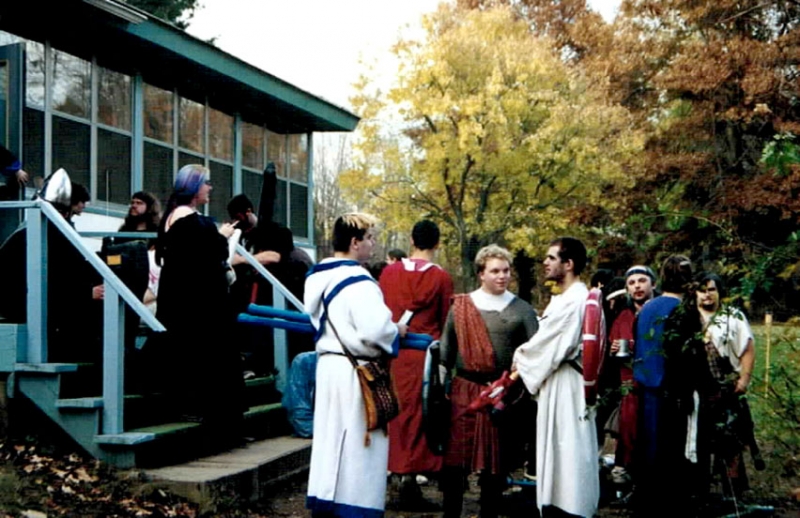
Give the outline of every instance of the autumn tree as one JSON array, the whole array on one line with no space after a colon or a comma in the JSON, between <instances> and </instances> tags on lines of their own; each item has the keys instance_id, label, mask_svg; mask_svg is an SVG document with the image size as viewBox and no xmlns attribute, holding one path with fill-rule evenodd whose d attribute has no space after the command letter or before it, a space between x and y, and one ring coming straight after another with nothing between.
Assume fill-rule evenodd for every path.
<instances>
[{"instance_id":1,"label":"autumn tree","mask_svg":"<svg viewBox=\"0 0 800 518\"><path fill-rule=\"evenodd\" d=\"M360 85L361 94L352 101L362 119L356 166L342 177L343 188L353 201L380 214L390 228L396 224L408 229L412 221L426 215L442 223L448 255L456 259L466 277L477 248L492 242L504 242L515 250L525 249L538 254L543 243L557 233L577 230L569 227L570 216L589 207L615 208L617 200L605 195L612 185L633 185L635 168L630 161L640 147L638 135L631 130L631 118L626 110L609 102L604 91L577 70L566 64L550 39L532 37L529 26L505 6L477 11L444 5L422 22L427 35L424 41L401 40L394 49L400 63L396 83L386 94L371 90L368 80ZM387 113L397 116L387 123Z\"/></svg>"},{"instance_id":2,"label":"autumn tree","mask_svg":"<svg viewBox=\"0 0 800 518\"><path fill-rule=\"evenodd\" d=\"M734 278L748 275L758 257L783 246L797 228L800 205L796 196L800 185L797 165L776 169L762 159L769 144L791 145L792 136L798 133L798 61L800 57L799 6L796 2L750 1L629 0L624 2L614 30L617 41L609 55L609 73L620 100L647 126L648 137L642 177L629 206L633 222L626 230L654 255L659 251L682 250L691 252L698 263L707 268L721 269ZM795 262L788 260L771 264L773 277ZM778 298L783 299L790 287L786 284Z\"/></svg>"}]
</instances>

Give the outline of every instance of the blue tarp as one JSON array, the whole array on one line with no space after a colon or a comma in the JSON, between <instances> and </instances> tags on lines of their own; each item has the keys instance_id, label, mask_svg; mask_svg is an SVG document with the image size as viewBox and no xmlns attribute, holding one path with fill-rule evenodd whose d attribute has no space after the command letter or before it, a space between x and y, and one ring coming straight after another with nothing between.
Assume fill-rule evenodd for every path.
<instances>
[{"instance_id":1,"label":"blue tarp","mask_svg":"<svg viewBox=\"0 0 800 518\"><path fill-rule=\"evenodd\" d=\"M288 375L287 383L282 398L282 405L286 409L288 419L298 437L310 438L313 434L313 409L317 356L316 352L305 352L297 355L292 362Z\"/></svg>"}]
</instances>

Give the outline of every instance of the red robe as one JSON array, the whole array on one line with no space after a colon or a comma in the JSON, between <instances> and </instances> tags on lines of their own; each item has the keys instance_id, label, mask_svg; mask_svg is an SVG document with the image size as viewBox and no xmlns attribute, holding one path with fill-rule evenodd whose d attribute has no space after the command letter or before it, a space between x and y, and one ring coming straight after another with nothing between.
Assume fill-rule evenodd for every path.
<instances>
[{"instance_id":1,"label":"red robe","mask_svg":"<svg viewBox=\"0 0 800 518\"><path fill-rule=\"evenodd\" d=\"M612 362L610 367L614 367L618 373L620 386L623 393L620 404L619 423L619 435L616 453L616 465L630 467L633 456L633 449L636 437L637 417L637 409L638 405L636 396L633 390L633 372L631 364L613 356L607 359ZM632 341L634 337L635 312L631 309L626 307L615 319L609 332L609 343L617 339L625 339ZM634 343L631 350L635 347Z\"/></svg>"},{"instance_id":2,"label":"red robe","mask_svg":"<svg viewBox=\"0 0 800 518\"><path fill-rule=\"evenodd\" d=\"M380 278L380 286L384 294L384 301L392 312L392 320L398 322L406 310L415 312L409 323L409 332L428 334L439 340L449 310L453 293L452 277L439 266L421 259L404 259L385 268ZM389 471L399 474L410 474L439 471L441 467L441 457L434 455L428 448L422 425L422 401L421 396L425 355L424 351L403 349L392 363L391 369L400 403L400 414L389 425Z\"/></svg>"}]
</instances>

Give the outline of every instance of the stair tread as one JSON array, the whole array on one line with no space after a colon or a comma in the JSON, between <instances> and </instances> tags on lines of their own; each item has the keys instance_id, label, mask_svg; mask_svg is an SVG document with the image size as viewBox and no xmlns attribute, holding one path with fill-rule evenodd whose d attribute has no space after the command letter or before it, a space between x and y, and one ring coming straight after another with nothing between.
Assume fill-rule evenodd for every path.
<instances>
[{"instance_id":1,"label":"stair tread","mask_svg":"<svg viewBox=\"0 0 800 518\"><path fill-rule=\"evenodd\" d=\"M281 409L283 405L278 402L276 403L271 403L253 406L243 413L245 418L246 418L264 414Z\"/></svg>"},{"instance_id":2,"label":"stair tread","mask_svg":"<svg viewBox=\"0 0 800 518\"><path fill-rule=\"evenodd\" d=\"M64 409L79 409L83 408L90 409L88 408L95 409L103 407L103 397L83 397L81 398L74 398L58 399L56 402L56 407Z\"/></svg>"},{"instance_id":3,"label":"stair tread","mask_svg":"<svg viewBox=\"0 0 800 518\"><path fill-rule=\"evenodd\" d=\"M78 370L81 364L73 363L16 363L13 369L17 372L44 373L51 373L74 372Z\"/></svg>"},{"instance_id":4,"label":"stair tread","mask_svg":"<svg viewBox=\"0 0 800 518\"><path fill-rule=\"evenodd\" d=\"M288 436L279 436L258 441L233 449L206 457L199 458L180 464L145 470L146 474L151 478L162 481L205 483L223 479L248 471L257 470L263 466L277 462L284 458L300 454L301 459L297 467L302 470L308 468L308 459L302 457L310 454L311 440ZM286 471L285 467L280 470L281 474Z\"/></svg>"}]
</instances>

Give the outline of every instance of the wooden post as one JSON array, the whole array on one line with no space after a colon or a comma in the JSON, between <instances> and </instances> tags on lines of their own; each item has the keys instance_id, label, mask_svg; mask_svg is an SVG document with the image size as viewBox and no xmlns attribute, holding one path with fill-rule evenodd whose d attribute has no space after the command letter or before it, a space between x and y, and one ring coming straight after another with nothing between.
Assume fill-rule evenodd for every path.
<instances>
[{"instance_id":1,"label":"wooden post","mask_svg":"<svg viewBox=\"0 0 800 518\"><path fill-rule=\"evenodd\" d=\"M769 382L770 364L771 342L772 312L768 310L765 314L766 347L765 368L765 396L768 395Z\"/></svg>"}]
</instances>

